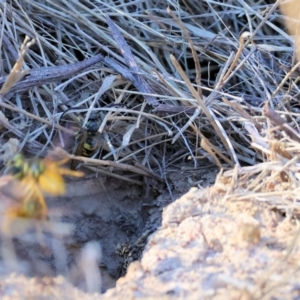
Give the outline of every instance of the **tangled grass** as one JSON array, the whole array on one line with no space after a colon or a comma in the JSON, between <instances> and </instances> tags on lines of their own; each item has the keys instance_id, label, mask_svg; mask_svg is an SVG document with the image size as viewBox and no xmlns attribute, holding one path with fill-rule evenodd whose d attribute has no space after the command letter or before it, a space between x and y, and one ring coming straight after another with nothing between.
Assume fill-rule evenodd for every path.
<instances>
[{"instance_id":1,"label":"tangled grass","mask_svg":"<svg viewBox=\"0 0 300 300\"><path fill-rule=\"evenodd\" d=\"M298 65L295 60L292 37L284 30L284 19L279 10L280 0L270 4L267 0L196 1L186 0L181 2L148 0L142 1L47 1L18 0L0 3L1 21L1 73L0 84L4 83L8 75L13 73L15 62L19 62L16 76L9 86L2 85L1 146L1 157L5 164L10 156L21 149L31 155L43 155L52 147L65 144L64 133L71 133L60 121L61 114L72 108L69 115L81 113L86 123L91 112L100 112L103 120L98 132L102 134L104 154L100 158L70 157L82 161L95 170L138 184L143 184L139 175L149 176L167 183L169 170L179 170L188 161L193 162L193 173L200 166L217 166L221 171L214 192L224 192L224 201L235 199L264 201L283 211L297 215L299 211L299 110ZM27 48L23 56L18 53L26 35L36 42Z\"/></svg>"},{"instance_id":2,"label":"tangled grass","mask_svg":"<svg viewBox=\"0 0 300 300\"><path fill-rule=\"evenodd\" d=\"M35 39L37 44L28 51L24 64L27 74L26 85L21 85L22 81L4 95L3 111L10 124L1 123L6 127L4 141L13 136L22 140L20 147L35 155L43 152L57 143L54 138L60 115L69 108L77 108L76 112L102 111L103 121L100 129L108 143L113 146L104 157L130 165L137 164L164 179L169 168L176 166L176 162L191 158L195 167L213 162L221 168L245 165L254 165L263 160L261 152L249 147L250 139L244 125L248 121L260 130L267 130L267 118L261 111L266 102L279 113L290 119L297 118L297 74L291 74L292 53L291 38L282 29L282 18L277 10L262 0L252 4L234 0L229 3L205 1L196 6L189 0L180 5L176 3L157 3L153 1L130 3L79 2L60 1L55 4L44 1L16 1L10 5L6 3L1 4L2 21L2 72L9 74L18 56L18 50L25 36ZM98 62L76 71L72 63L98 56ZM69 67L62 71L59 66Z\"/></svg>"}]
</instances>

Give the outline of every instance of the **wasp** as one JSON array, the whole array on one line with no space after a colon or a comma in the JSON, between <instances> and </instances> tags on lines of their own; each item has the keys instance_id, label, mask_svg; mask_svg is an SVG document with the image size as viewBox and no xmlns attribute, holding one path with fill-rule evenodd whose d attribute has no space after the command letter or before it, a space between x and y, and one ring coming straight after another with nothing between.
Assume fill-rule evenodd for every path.
<instances>
[{"instance_id":1,"label":"wasp","mask_svg":"<svg viewBox=\"0 0 300 300\"><path fill-rule=\"evenodd\" d=\"M101 123L101 119L99 114L95 113L91 113L90 117L84 126L81 125L79 130L74 133L75 138L77 146L73 152L75 156L94 157L100 150L102 142L101 134L98 131L100 127ZM74 160L71 160L70 169L72 170L76 170L78 166L78 162ZM60 119L67 113L70 109L62 114Z\"/></svg>"},{"instance_id":2,"label":"wasp","mask_svg":"<svg viewBox=\"0 0 300 300\"><path fill-rule=\"evenodd\" d=\"M0 197L4 200L6 199L9 203L8 205L6 202L6 208L4 212L5 216L10 220L19 218L28 219L33 219L42 220L47 218L46 210L45 212L38 196L31 191L30 193L31 186L27 186L27 183L23 181L19 182L17 179L10 175L0 178L0 181L8 181L6 185L6 189L1 189L0 193Z\"/></svg>"},{"instance_id":3,"label":"wasp","mask_svg":"<svg viewBox=\"0 0 300 300\"><path fill-rule=\"evenodd\" d=\"M28 186L25 182L20 181L11 175L8 175L0 177L0 197L1 201L0 206L2 215L1 218L1 232L8 236L13 236L24 233L32 221L42 221L47 220L47 211L42 207L41 200L32 190L32 187Z\"/></svg>"},{"instance_id":4,"label":"wasp","mask_svg":"<svg viewBox=\"0 0 300 300\"><path fill-rule=\"evenodd\" d=\"M48 214L47 206L44 197L45 193L52 196L60 196L65 194L65 183L63 175L78 177L85 175L81 172L70 170L62 167L70 158L65 158L57 161L49 157L43 159L37 158L27 160L22 154L17 154L8 164L7 172L10 177L14 179L14 186L16 181L17 183L18 189L13 192L18 196L19 200L17 201L18 205L11 212L12 216L17 215L28 218L42 218Z\"/></svg>"},{"instance_id":5,"label":"wasp","mask_svg":"<svg viewBox=\"0 0 300 300\"><path fill-rule=\"evenodd\" d=\"M102 140L99 132L98 131L101 124L101 120L99 115L93 113L89 118L86 124L79 132L76 138L78 142L74 155L78 156L91 157L95 156L99 152L101 145ZM73 159L70 166L71 170L75 170L79 164Z\"/></svg>"}]
</instances>

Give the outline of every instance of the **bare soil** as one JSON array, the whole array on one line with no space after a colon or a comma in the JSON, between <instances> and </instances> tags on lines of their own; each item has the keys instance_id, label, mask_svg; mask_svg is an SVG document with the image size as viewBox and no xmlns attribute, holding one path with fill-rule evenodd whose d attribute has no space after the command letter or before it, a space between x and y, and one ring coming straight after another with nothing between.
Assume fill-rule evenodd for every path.
<instances>
[{"instance_id":1,"label":"bare soil","mask_svg":"<svg viewBox=\"0 0 300 300\"><path fill-rule=\"evenodd\" d=\"M77 274L81 273L81 279L77 283L64 276L51 277L47 276L30 278L22 275L11 274L1 278L1 299L174 299L225 299L286 299L298 299L300 296L298 283L300 274L298 263L299 251L299 227L296 220L287 216L272 205L257 199L224 201L229 182L219 176L216 184L205 189L192 188L183 196L163 209L162 222L157 230L150 235L141 259L131 263L125 276L118 279L114 288L108 290L103 294L82 292L88 286L83 268L77 263ZM126 241L129 236L131 244L137 240L138 234L128 235L128 231L123 227L125 223L106 227L107 233L100 227L105 225L108 217L100 214L98 218L98 230L91 229L92 216L76 221L78 232L76 237L90 241L86 233L98 232L98 239L102 248L102 264L107 265L107 270L101 269L101 278L97 279L96 272L92 281L102 286L102 290L114 285L113 275L120 261L114 253L117 243ZM116 208L106 212L127 215ZM74 198L69 204L75 208L78 204ZM132 195L136 193L133 187L127 194ZM153 203L163 198L159 196ZM89 272L93 274L93 268L89 268ZM101 211L94 207L94 212ZM134 218L141 223L141 218ZM137 196L135 206L139 202Z\"/></svg>"},{"instance_id":2,"label":"bare soil","mask_svg":"<svg viewBox=\"0 0 300 300\"><path fill-rule=\"evenodd\" d=\"M6 239L2 241L2 298L6 295L7 299L23 299L21 294L16 298L8 298L21 289L26 295L26 281L30 281L30 298L35 296L40 300L41 290L46 291L45 282L50 282L59 289L66 286L71 289L76 287L85 292L90 290L86 282L85 270L92 272L85 258L81 259L87 245L96 243L101 254L91 264L97 264L98 271L101 275L101 279L97 286L96 291L102 293L115 286L116 280L126 274L128 265L132 262L140 259L148 238L154 232L161 226L163 208L188 190L195 183L205 186L213 183L217 172L217 168L212 168L209 173L204 169L199 168L197 174L186 171L172 172L168 176L170 192L164 184L155 182L145 178L145 186L138 186L110 177L101 176L78 181L69 181L68 186L68 197L56 199L48 199L49 210L51 215L48 223L34 227L30 230L20 231L20 225L16 220L15 229L16 234L13 241ZM12 292L8 292L8 286L12 287ZM54 297L53 290L48 297ZM32 289L32 284L36 285L36 289ZM66 299L60 295L57 299ZM58 285L57 280L64 283ZM76 292L81 298L83 294ZM63 277L56 278L57 274ZM185 164L185 168L190 165Z\"/></svg>"}]
</instances>

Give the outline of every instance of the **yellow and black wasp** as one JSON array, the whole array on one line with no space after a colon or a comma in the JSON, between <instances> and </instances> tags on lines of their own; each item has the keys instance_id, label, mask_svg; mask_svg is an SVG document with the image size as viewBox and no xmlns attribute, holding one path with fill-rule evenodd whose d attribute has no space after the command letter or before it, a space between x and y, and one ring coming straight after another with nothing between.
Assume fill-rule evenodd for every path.
<instances>
[{"instance_id":1,"label":"yellow and black wasp","mask_svg":"<svg viewBox=\"0 0 300 300\"><path fill-rule=\"evenodd\" d=\"M17 154L8 164L7 173L18 181L24 195L22 201L22 207L29 210L35 207L39 207L43 215L47 215L47 207L44 198L44 193L53 196L60 196L65 194L65 182L62 175L66 175L80 177L84 175L82 172L74 171L63 168L62 165L66 163L70 158L66 158L56 161L49 156L43 159L39 158L27 159L21 154ZM36 201L36 205L32 205L35 203Z\"/></svg>"},{"instance_id":2,"label":"yellow and black wasp","mask_svg":"<svg viewBox=\"0 0 300 300\"><path fill-rule=\"evenodd\" d=\"M54 196L60 196L64 195L66 190L65 185L64 175L81 177L85 174L81 172L70 170L62 167L70 158L65 158L57 160L49 155L45 158L39 158L27 159L21 154L17 154L8 162L7 169L7 175L0 177L0 190L1 210L4 214L4 220L5 226L3 225L4 233L9 233L10 223L16 219L41 220L46 220L48 213L48 208L45 199L45 195Z\"/></svg>"},{"instance_id":3,"label":"yellow and black wasp","mask_svg":"<svg viewBox=\"0 0 300 300\"><path fill-rule=\"evenodd\" d=\"M81 125L79 130L75 130L74 135L76 142L76 146L75 151L73 151L74 155L76 156L93 157L99 153L101 147L102 141L101 135L98 131L101 124L101 119L99 114L92 112L88 120L84 126ZM70 166L71 170L75 170L78 166L78 162L72 159ZM62 114L60 119L62 119L65 114L71 110L71 108Z\"/></svg>"}]
</instances>

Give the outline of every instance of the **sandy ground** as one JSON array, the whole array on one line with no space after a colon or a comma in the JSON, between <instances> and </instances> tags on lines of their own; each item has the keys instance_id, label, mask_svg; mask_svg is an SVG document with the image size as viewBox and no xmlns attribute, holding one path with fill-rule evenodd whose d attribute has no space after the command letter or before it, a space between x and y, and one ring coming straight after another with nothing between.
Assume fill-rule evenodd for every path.
<instances>
[{"instance_id":1,"label":"sandy ground","mask_svg":"<svg viewBox=\"0 0 300 300\"><path fill-rule=\"evenodd\" d=\"M191 188L189 192L163 209L162 223L158 230L150 235L141 259L130 264L126 275L118 280L115 287L102 294L85 293L69 283L65 277L60 276L53 278L48 276L30 279L24 276L11 274L2 278L0 291L1 299L164 299L222 299L280 299L300 299L299 281L300 275L298 263L299 251L299 229L296 221L268 204L255 199L248 201L224 201L225 190L221 180L216 186L204 189ZM97 274L91 264L86 275L82 267L81 285L90 291L108 283L105 275L97 279ZM90 287L87 288L87 274L95 274L89 279ZM103 247L103 257L107 255ZM77 271L81 273L79 263Z\"/></svg>"},{"instance_id":2,"label":"sandy ground","mask_svg":"<svg viewBox=\"0 0 300 300\"><path fill-rule=\"evenodd\" d=\"M11 230L14 234L14 240L3 236L1 240L2 261L0 265L1 269L0 294L0 299L69 299L63 294L67 289L70 299L82 298L85 291L103 293L109 289L115 287L116 280L126 273L128 265L133 261L140 259L148 238L155 230L161 226L163 208L185 192L193 185L197 184L205 186L213 183L217 172L215 167L208 173L201 167L196 175L185 170L181 172L171 172L169 176L169 186L172 190L172 196L165 185L149 180L144 187L132 185L110 177L103 176L82 180L68 182L68 198L49 199L50 220L48 222L31 224L19 221L12 224Z\"/></svg>"}]
</instances>

